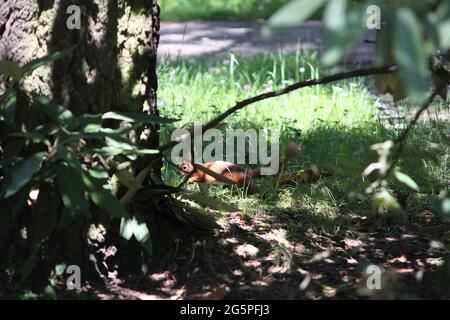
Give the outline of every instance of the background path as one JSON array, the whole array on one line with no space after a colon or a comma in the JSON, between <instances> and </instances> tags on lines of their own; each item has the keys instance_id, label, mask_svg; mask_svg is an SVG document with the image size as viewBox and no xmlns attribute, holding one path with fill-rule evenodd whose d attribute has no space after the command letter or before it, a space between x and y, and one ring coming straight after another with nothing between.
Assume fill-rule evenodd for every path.
<instances>
[{"instance_id":1,"label":"background path","mask_svg":"<svg viewBox=\"0 0 450 320\"><path fill-rule=\"evenodd\" d=\"M168 57L173 60L182 57L189 60L208 57L219 58L226 56L231 52L248 57L266 52L276 52L280 49L284 52L291 52L296 50L299 46L304 49L317 50L319 55L324 51L323 34L323 26L321 21L309 21L278 34L272 38L263 38L260 32L264 22L218 21L195 21L191 22L161 22L159 57ZM349 64L360 63L373 63L374 45L365 43L365 39L374 40L375 32L368 30L354 50L345 57L344 62Z\"/></svg>"}]
</instances>

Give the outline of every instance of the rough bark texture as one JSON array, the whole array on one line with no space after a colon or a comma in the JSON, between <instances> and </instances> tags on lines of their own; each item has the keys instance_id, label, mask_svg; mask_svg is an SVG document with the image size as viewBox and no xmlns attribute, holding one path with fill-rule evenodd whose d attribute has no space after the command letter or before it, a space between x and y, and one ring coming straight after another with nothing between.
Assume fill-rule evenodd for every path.
<instances>
[{"instance_id":1,"label":"rough bark texture","mask_svg":"<svg viewBox=\"0 0 450 320\"><path fill-rule=\"evenodd\" d=\"M159 8L155 0L0 0L0 60L11 60L21 65L54 52L62 50L78 43L76 50L70 55L50 65L40 67L24 80L23 89L45 95L68 108L75 114L90 113L100 113L113 110L121 111L145 112L158 115L156 96L157 85L156 68L156 56L159 40ZM84 237L90 222L76 220L71 227L53 235L48 250L49 255L68 262L77 254L77 259L86 260L86 246ZM157 147L159 142L158 126L148 126L141 136L141 143L147 147ZM77 5L81 10L81 28L73 30L67 28L67 20L72 15L67 13L67 8L72 5ZM34 118L36 114L28 104L27 99L18 100L18 110L30 110L25 117ZM147 157L137 167L142 167L151 161L156 172L160 172L159 162ZM0 98L5 90L5 84L0 75ZM158 214L154 206L150 213ZM1 248L0 252L4 252L6 248Z\"/></svg>"},{"instance_id":2,"label":"rough bark texture","mask_svg":"<svg viewBox=\"0 0 450 320\"><path fill-rule=\"evenodd\" d=\"M151 112L156 113L156 83L155 67L159 22L156 15L157 11L156 1L132 0L58 0L54 1L44 0L0 0L0 60L6 59L14 61L21 65L52 52L64 49L76 43L80 44L74 54L51 65L39 68L25 82L25 88L51 97L77 114L88 112L102 112L113 110L142 111L146 100ZM69 30L66 25L69 16L66 9L71 5L78 5L81 9L81 29Z\"/></svg>"}]
</instances>

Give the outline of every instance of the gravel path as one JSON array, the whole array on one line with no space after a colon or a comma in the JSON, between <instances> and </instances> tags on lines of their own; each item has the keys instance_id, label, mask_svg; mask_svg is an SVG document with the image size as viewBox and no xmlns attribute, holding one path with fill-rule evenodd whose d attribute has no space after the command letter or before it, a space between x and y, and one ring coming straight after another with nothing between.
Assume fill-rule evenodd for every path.
<instances>
[{"instance_id":1,"label":"gravel path","mask_svg":"<svg viewBox=\"0 0 450 320\"><path fill-rule=\"evenodd\" d=\"M219 21L210 22L198 21L191 22L161 22L159 57L168 57L175 60L180 56L189 60L209 57L220 58L232 52L245 56L252 56L266 52L276 52L280 49L284 52L293 52L299 47L306 49L316 50L320 53L324 51L323 34L323 24L319 21L309 21L278 34L273 38L263 38L260 32L263 22ZM371 63L373 59L373 44L366 43L362 40L374 38L374 33L368 30L355 49L344 58L344 63Z\"/></svg>"}]
</instances>

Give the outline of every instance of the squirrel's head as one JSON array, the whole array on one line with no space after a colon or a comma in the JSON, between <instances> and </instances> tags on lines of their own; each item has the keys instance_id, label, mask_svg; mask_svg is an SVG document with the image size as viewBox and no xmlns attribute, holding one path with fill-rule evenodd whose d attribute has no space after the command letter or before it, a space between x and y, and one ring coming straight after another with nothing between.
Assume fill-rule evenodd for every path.
<instances>
[{"instance_id":1,"label":"squirrel's head","mask_svg":"<svg viewBox=\"0 0 450 320\"><path fill-rule=\"evenodd\" d=\"M182 160L179 165L178 168L181 175L186 175L194 171L194 167L191 163L186 161L187 160Z\"/></svg>"}]
</instances>

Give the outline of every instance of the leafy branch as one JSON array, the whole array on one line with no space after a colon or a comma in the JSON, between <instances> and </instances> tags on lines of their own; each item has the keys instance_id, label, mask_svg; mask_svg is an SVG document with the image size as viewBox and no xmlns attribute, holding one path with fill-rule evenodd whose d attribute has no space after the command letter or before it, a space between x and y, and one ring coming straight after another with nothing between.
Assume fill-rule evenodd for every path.
<instances>
[{"instance_id":1,"label":"leafy branch","mask_svg":"<svg viewBox=\"0 0 450 320\"><path fill-rule=\"evenodd\" d=\"M423 112L427 110L431 105L434 100L439 93L446 85L445 82L438 87L435 88L429 97L425 100L407 126L402 132L395 140L393 144L397 146L392 156L391 164L389 168L386 173L386 177L390 174L398 162L402 154L404 149L405 143L411 131L417 123Z\"/></svg>"}]
</instances>

